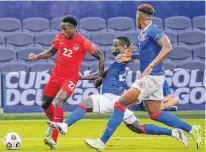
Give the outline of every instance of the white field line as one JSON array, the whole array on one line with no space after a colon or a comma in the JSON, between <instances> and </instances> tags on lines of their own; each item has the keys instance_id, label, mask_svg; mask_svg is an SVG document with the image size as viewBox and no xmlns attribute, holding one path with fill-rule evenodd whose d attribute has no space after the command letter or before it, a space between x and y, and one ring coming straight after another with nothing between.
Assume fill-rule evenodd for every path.
<instances>
[{"instance_id":1,"label":"white field line","mask_svg":"<svg viewBox=\"0 0 206 152\"><path fill-rule=\"evenodd\" d=\"M110 139L115 140L119 140L117 139L122 140L165 140L174 139L170 137L115 137ZM45 138L22 138L22 140L28 141L35 140L42 140ZM83 140L86 138L60 138L60 140ZM201 138L204 140L206 140L206 138L204 137ZM91 139L98 139L96 138L88 138ZM191 137L187 139L192 139ZM3 140L1 137L0 140Z\"/></svg>"}]
</instances>

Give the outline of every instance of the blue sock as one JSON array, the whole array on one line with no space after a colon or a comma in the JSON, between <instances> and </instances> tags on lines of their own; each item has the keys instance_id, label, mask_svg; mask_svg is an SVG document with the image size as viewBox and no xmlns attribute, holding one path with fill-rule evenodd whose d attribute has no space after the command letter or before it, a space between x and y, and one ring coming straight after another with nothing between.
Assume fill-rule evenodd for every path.
<instances>
[{"instance_id":1,"label":"blue sock","mask_svg":"<svg viewBox=\"0 0 206 152\"><path fill-rule=\"evenodd\" d=\"M124 109L117 101L115 104L114 112L113 112L111 117L110 118L105 130L103 134L100 139L105 145L107 142L113 134L117 128L121 123L123 119L124 115Z\"/></svg>"},{"instance_id":2,"label":"blue sock","mask_svg":"<svg viewBox=\"0 0 206 152\"><path fill-rule=\"evenodd\" d=\"M84 106L80 106L80 104L71 114L71 116L70 114L65 122L68 126L68 127L75 123L77 121L83 118L86 112L86 108Z\"/></svg>"},{"instance_id":3,"label":"blue sock","mask_svg":"<svg viewBox=\"0 0 206 152\"><path fill-rule=\"evenodd\" d=\"M164 111L177 111L178 107L177 109L177 106L173 106L171 107L165 108Z\"/></svg>"},{"instance_id":4,"label":"blue sock","mask_svg":"<svg viewBox=\"0 0 206 152\"><path fill-rule=\"evenodd\" d=\"M172 130L165 128L160 127L156 125L150 124L147 124L143 125L143 126L145 133L145 134L154 135L166 135L171 136L172 134Z\"/></svg>"},{"instance_id":5,"label":"blue sock","mask_svg":"<svg viewBox=\"0 0 206 152\"><path fill-rule=\"evenodd\" d=\"M170 113L163 111L162 112L152 116L150 116L150 118L157 121L167 125L173 127L179 128L187 132L188 132L192 129L191 125L188 124L174 115Z\"/></svg>"}]
</instances>

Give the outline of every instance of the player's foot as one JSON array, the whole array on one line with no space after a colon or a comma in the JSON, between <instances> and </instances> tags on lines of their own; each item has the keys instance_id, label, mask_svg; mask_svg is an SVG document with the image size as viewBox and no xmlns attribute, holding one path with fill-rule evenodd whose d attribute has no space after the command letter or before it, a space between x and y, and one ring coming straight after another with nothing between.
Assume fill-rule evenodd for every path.
<instances>
[{"instance_id":1,"label":"player's foot","mask_svg":"<svg viewBox=\"0 0 206 152\"><path fill-rule=\"evenodd\" d=\"M44 144L49 146L51 150L54 149L56 149L57 146L55 141L53 139L45 138L44 140Z\"/></svg>"},{"instance_id":2,"label":"player's foot","mask_svg":"<svg viewBox=\"0 0 206 152\"><path fill-rule=\"evenodd\" d=\"M58 129L61 134L64 135L68 132L67 131L68 127L66 123L59 123L53 122L49 120L47 122L49 126L49 127Z\"/></svg>"},{"instance_id":3,"label":"player's foot","mask_svg":"<svg viewBox=\"0 0 206 152\"><path fill-rule=\"evenodd\" d=\"M95 149L95 150L100 152L103 151L105 146L103 142L99 139L98 140L84 139L84 142L87 143L85 144L91 148Z\"/></svg>"},{"instance_id":4,"label":"player's foot","mask_svg":"<svg viewBox=\"0 0 206 152\"><path fill-rule=\"evenodd\" d=\"M199 125L193 125L192 127L192 131L191 129L190 133L195 141L196 142L196 146L198 150L199 149L201 145L202 140L201 137L201 133L202 127Z\"/></svg>"},{"instance_id":5,"label":"player's foot","mask_svg":"<svg viewBox=\"0 0 206 152\"><path fill-rule=\"evenodd\" d=\"M188 149L189 145L188 141L186 137L181 129L175 128L177 129L173 129L172 132L172 136L176 139L178 140L185 145L186 149L187 147Z\"/></svg>"},{"instance_id":6,"label":"player's foot","mask_svg":"<svg viewBox=\"0 0 206 152\"><path fill-rule=\"evenodd\" d=\"M47 137L50 137L52 133L52 128L50 127L48 127L45 133L46 138Z\"/></svg>"}]
</instances>

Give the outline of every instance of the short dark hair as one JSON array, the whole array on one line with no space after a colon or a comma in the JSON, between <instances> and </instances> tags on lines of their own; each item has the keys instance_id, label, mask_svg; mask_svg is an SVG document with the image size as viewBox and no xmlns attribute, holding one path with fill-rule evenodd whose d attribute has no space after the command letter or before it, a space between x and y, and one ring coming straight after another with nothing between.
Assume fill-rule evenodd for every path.
<instances>
[{"instance_id":1,"label":"short dark hair","mask_svg":"<svg viewBox=\"0 0 206 152\"><path fill-rule=\"evenodd\" d=\"M77 20L74 16L70 15L66 16L62 19L62 22L67 22L71 24L76 27L77 25Z\"/></svg>"},{"instance_id":2,"label":"short dark hair","mask_svg":"<svg viewBox=\"0 0 206 152\"><path fill-rule=\"evenodd\" d=\"M154 9L151 5L147 4L143 4L141 5L136 9L139 11L145 14L150 16L153 15L153 14L155 10Z\"/></svg>"},{"instance_id":3,"label":"short dark hair","mask_svg":"<svg viewBox=\"0 0 206 152\"><path fill-rule=\"evenodd\" d=\"M116 39L120 40L123 46L126 45L128 48L130 45L130 40L125 36L118 36Z\"/></svg>"}]
</instances>

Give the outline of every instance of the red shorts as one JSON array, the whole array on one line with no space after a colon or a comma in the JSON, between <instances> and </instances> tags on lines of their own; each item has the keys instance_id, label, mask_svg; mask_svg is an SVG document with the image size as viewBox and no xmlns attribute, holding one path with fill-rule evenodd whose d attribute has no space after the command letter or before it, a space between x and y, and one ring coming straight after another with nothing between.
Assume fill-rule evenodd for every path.
<instances>
[{"instance_id":1,"label":"red shorts","mask_svg":"<svg viewBox=\"0 0 206 152\"><path fill-rule=\"evenodd\" d=\"M78 83L78 78L71 77L65 78L61 78L51 75L50 79L49 80L49 81L44 89L44 95L51 97L55 97L59 91L61 89L62 89L67 92L67 93L70 97L74 91L76 87L77 81Z\"/></svg>"}]
</instances>

